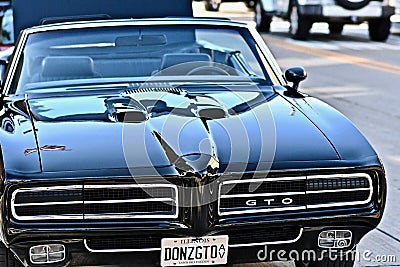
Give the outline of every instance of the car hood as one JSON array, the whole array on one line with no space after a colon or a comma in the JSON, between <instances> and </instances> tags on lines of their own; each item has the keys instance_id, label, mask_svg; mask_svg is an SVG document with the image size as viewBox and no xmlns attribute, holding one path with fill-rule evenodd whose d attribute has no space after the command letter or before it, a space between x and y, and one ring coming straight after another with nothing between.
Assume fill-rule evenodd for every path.
<instances>
[{"instance_id":1,"label":"car hood","mask_svg":"<svg viewBox=\"0 0 400 267\"><path fill-rule=\"evenodd\" d=\"M267 92L253 91L209 91L205 93L190 93L177 89L154 88L145 90L126 91L116 94L107 93L95 95L61 95L54 97L30 97L28 101L36 133L38 151L32 151L40 154L42 170L46 172L129 168L136 175L148 175L162 171L166 175L197 173L203 176L206 172L239 171L268 171L272 165L281 162L307 162L339 160L338 153L322 132L301 112L294 105L272 90Z\"/></svg>"}]
</instances>

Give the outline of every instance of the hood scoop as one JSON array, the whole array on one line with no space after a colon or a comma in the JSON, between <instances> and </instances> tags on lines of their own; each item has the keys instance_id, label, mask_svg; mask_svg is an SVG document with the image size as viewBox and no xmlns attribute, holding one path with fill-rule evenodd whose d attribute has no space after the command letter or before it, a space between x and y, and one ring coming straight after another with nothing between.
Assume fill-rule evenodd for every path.
<instances>
[{"instance_id":1,"label":"hood scoop","mask_svg":"<svg viewBox=\"0 0 400 267\"><path fill-rule=\"evenodd\" d=\"M197 106L197 108L196 112L199 118L206 120L219 119L225 118L227 117L227 113L226 110L220 107L216 106Z\"/></svg>"},{"instance_id":2,"label":"hood scoop","mask_svg":"<svg viewBox=\"0 0 400 267\"><path fill-rule=\"evenodd\" d=\"M117 122L134 123L138 123L142 122L147 121L149 117L146 108L137 101L134 100L134 99L122 97L117 97L113 98L109 98L104 101L106 105L110 120Z\"/></svg>"},{"instance_id":3,"label":"hood scoop","mask_svg":"<svg viewBox=\"0 0 400 267\"><path fill-rule=\"evenodd\" d=\"M151 84L151 87L141 87L137 89L129 89L124 91L121 96L126 99L131 99L136 102L153 117L167 113L172 114L178 114L182 116L197 117L203 120L209 120L225 118L229 115L227 111L221 104L210 97L197 94L191 94L182 89L163 84Z\"/></svg>"}]
</instances>

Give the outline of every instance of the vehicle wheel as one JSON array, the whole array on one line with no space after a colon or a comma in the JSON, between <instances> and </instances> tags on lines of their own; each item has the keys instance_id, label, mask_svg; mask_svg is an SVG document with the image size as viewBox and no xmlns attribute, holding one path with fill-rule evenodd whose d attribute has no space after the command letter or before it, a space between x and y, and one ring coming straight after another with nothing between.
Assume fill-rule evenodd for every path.
<instances>
[{"instance_id":1,"label":"vehicle wheel","mask_svg":"<svg viewBox=\"0 0 400 267\"><path fill-rule=\"evenodd\" d=\"M372 19L368 21L369 27L369 35L371 40L376 41L386 41L390 34L391 22L389 17L384 17L382 18Z\"/></svg>"},{"instance_id":2,"label":"vehicle wheel","mask_svg":"<svg viewBox=\"0 0 400 267\"><path fill-rule=\"evenodd\" d=\"M16 259L11 251L5 247L3 243L0 240L0 266L3 267L23 267L23 265Z\"/></svg>"},{"instance_id":3,"label":"vehicle wheel","mask_svg":"<svg viewBox=\"0 0 400 267\"><path fill-rule=\"evenodd\" d=\"M310 17L304 16L299 13L299 9L297 5L293 5L290 10L290 26L289 31L293 39L303 40L307 39L308 35L313 23Z\"/></svg>"},{"instance_id":4,"label":"vehicle wheel","mask_svg":"<svg viewBox=\"0 0 400 267\"><path fill-rule=\"evenodd\" d=\"M246 0L245 3L246 7L251 8L249 9L255 8L256 4L256 0Z\"/></svg>"},{"instance_id":5,"label":"vehicle wheel","mask_svg":"<svg viewBox=\"0 0 400 267\"><path fill-rule=\"evenodd\" d=\"M370 0L336 0L337 3L344 8L350 10L355 10L360 9L368 5L368 4Z\"/></svg>"},{"instance_id":6,"label":"vehicle wheel","mask_svg":"<svg viewBox=\"0 0 400 267\"><path fill-rule=\"evenodd\" d=\"M206 0L205 5L205 9L208 11L213 11L215 12L219 10L220 5L221 1L215 0Z\"/></svg>"},{"instance_id":7,"label":"vehicle wheel","mask_svg":"<svg viewBox=\"0 0 400 267\"><path fill-rule=\"evenodd\" d=\"M344 26L344 24L339 22L332 22L330 23L329 24L329 28L330 34L341 34L343 30Z\"/></svg>"},{"instance_id":8,"label":"vehicle wheel","mask_svg":"<svg viewBox=\"0 0 400 267\"><path fill-rule=\"evenodd\" d=\"M256 27L258 31L263 32L269 32L272 19L272 16L267 15L264 10L260 1L257 1L255 8L255 15Z\"/></svg>"}]
</instances>

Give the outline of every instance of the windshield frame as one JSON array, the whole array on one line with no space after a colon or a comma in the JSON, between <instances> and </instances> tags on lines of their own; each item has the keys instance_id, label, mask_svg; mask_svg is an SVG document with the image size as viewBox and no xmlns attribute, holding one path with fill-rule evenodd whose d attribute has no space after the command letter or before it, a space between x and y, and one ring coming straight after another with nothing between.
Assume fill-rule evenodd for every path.
<instances>
[{"instance_id":1,"label":"windshield frame","mask_svg":"<svg viewBox=\"0 0 400 267\"><path fill-rule=\"evenodd\" d=\"M226 20L200 19L175 19L152 19L130 20L115 20L83 22L65 23L34 27L23 31L20 35L17 42L16 47L10 61L2 88L3 95L17 95L19 92L14 91L20 78L20 64L23 60L23 53L28 39L31 34L35 34L43 32L65 30L90 28L107 27L132 26L180 26L182 25L205 26L210 29L214 27L221 29L225 28L239 31L245 29L249 32L249 36L252 40L245 39L248 44L250 49L253 50L249 42L251 41L256 49L253 53L257 60L265 76L269 78L274 85L281 85L285 83L280 69L268 48L261 37L254 28L246 24L237 22L233 22Z\"/></svg>"}]
</instances>

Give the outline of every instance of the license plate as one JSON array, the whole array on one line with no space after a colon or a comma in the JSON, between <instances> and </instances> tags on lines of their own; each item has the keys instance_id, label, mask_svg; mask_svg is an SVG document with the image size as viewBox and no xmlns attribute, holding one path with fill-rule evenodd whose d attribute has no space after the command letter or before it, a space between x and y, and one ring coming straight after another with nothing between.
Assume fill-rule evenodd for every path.
<instances>
[{"instance_id":1,"label":"license plate","mask_svg":"<svg viewBox=\"0 0 400 267\"><path fill-rule=\"evenodd\" d=\"M166 238L162 239L161 249L161 266L178 266L201 265L212 265L225 264L227 263L228 249L228 235L222 236L209 236L197 238Z\"/></svg>"}]
</instances>

